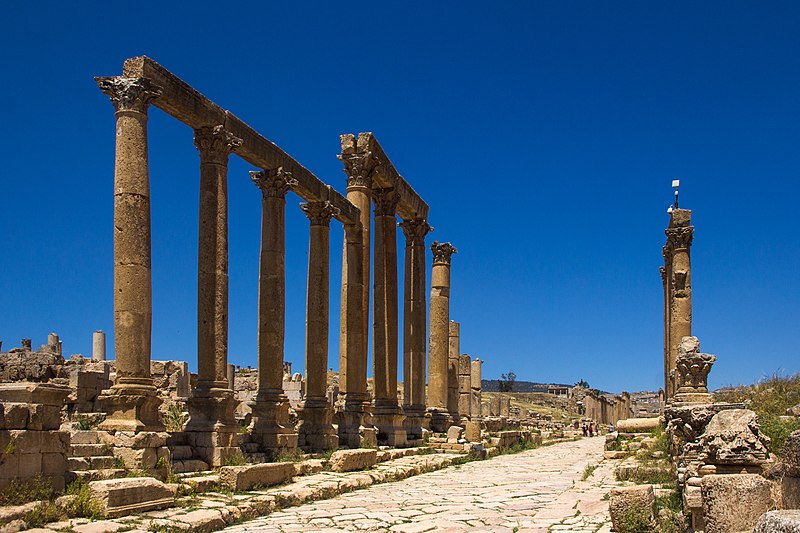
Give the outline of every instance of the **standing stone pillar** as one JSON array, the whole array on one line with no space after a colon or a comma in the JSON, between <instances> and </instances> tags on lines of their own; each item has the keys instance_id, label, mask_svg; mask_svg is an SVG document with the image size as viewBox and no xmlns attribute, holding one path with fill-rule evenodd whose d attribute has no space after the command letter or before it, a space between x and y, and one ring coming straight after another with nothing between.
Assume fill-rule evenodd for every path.
<instances>
[{"instance_id":1,"label":"standing stone pillar","mask_svg":"<svg viewBox=\"0 0 800 533\"><path fill-rule=\"evenodd\" d=\"M404 353L404 402L403 409L406 417L405 424L408 438L414 440L423 438L423 429L426 425L425 412L426 354L426 298L425 237L432 229L424 219L409 219L399 223L406 237L404 280L404 337L403 341Z\"/></svg>"},{"instance_id":2,"label":"standing stone pillar","mask_svg":"<svg viewBox=\"0 0 800 533\"><path fill-rule=\"evenodd\" d=\"M377 444L376 431L372 425L370 398L367 389L367 366L369 315L371 201L373 174L378 163L371 153L357 153L353 138L342 136L343 152L340 159L344 165L347 176L346 198L360 210L360 223L345 226L342 269L341 327L340 338L340 391L344 398L344 410L341 414L339 428L340 444L350 447L371 446ZM360 324L355 324L356 312L360 313ZM353 143L347 144L349 138Z\"/></svg>"},{"instance_id":3,"label":"standing stone pillar","mask_svg":"<svg viewBox=\"0 0 800 533\"><path fill-rule=\"evenodd\" d=\"M398 351L398 309L396 221L395 212L399 197L392 189L377 189L372 192L375 205L374 267L375 271L373 308L374 314L373 357L375 395L373 421L378 430L378 443L394 446L405 446L407 441L403 413L398 402L397 391Z\"/></svg>"},{"instance_id":4,"label":"standing stone pillar","mask_svg":"<svg viewBox=\"0 0 800 533\"><path fill-rule=\"evenodd\" d=\"M300 205L310 222L310 233L306 320L306 395L299 408L298 445L307 451L322 451L336 448L338 444L338 436L332 424L333 409L327 398L328 339L329 327L329 274L330 248L329 235L331 218L339 212L330 202L311 202Z\"/></svg>"},{"instance_id":5,"label":"standing stone pillar","mask_svg":"<svg viewBox=\"0 0 800 533\"><path fill-rule=\"evenodd\" d=\"M669 270L671 261L669 248L665 245L662 249L662 256L664 260L664 266L659 268L662 283L663 295L663 317L664 323L663 346L664 387L667 388L670 381L670 312L671 300L669 279L670 275Z\"/></svg>"},{"instance_id":6,"label":"standing stone pillar","mask_svg":"<svg viewBox=\"0 0 800 533\"><path fill-rule=\"evenodd\" d=\"M251 179L262 192L262 226L258 304L258 374L259 388L252 406L251 438L265 451L274 452L281 448L296 448L298 436L289 423L289 402L283 391L285 305L285 195L297 182L282 168L251 172Z\"/></svg>"},{"instance_id":7,"label":"standing stone pillar","mask_svg":"<svg viewBox=\"0 0 800 533\"><path fill-rule=\"evenodd\" d=\"M482 417L482 363L484 362L477 358L471 362L470 375L471 397L471 412L472 420L480 420Z\"/></svg>"},{"instance_id":8,"label":"standing stone pillar","mask_svg":"<svg viewBox=\"0 0 800 533\"><path fill-rule=\"evenodd\" d=\"M160 95L161 89L146 78L100 77L95 79L100 89L109 96L116 110L116 147L114 181L114 315L117 380L114 386L99 397L107 417L99 428L106 430L133 431L157 431L165 429L157 412L160 404L150 373L152 304L150 194L147 135L147 109L151 101Z\"/></svg>"},{"instance_id":9,"label":"standing stone pillar","mask_svg":"<svg viewBox=\"0 0 800 533\"><path fill-rule=\"evenodd\" d=\"M92 352L92 361L106 361L106 337L105 333L100 330L98 330L93 333L92 340L93 349Z\"/></svg>"},{"instance_id":10,"label":"standing stone pillar","mask_svg":"<svg viewBox=\"0 0 800 533\"><path fill-rule=\"evenodd\" d=\"M676 370L680 343L683 337L691 336L692 310L692 303L690 249L693 237L694 228L691 224L691 210L677 209L672 210L669 225L665 232L667 236L666 248L668 253L664 255L669 257L669 265L667 269L669 289L669 374L666 386L666 395L668 402L672 399L676 391L677 385L676 381L677 377Z\"/></svg>"},{"instance_id":11,"label":"standing stone pillar","mask_svg":"<svg viewBox=\"0 0 800 533\"><path fill-rule=\"evenodd\" d=\"M458 359L458 412L461 422L472 419L471 398L471 357L467 354L461 354Z\"/></svg>"},{"instance_id":12,"label":"standing stone pillar","mask_svg":"<svg viewBox=\"0 0 800 533\"><path fill-rule=\"evenodd\" d=\"M188 402L189 418L186 429L197 456L213 466L222 466L226 457L238 451L238 426L234 413L236 402L228 380L228 219L227 180L229 155L241 144L241 140L233 136L221 126L195 129L194 141L200 155L200 189L198 243L198 315L197 319L198 379L197 386Z\"/></svg>"},{"instance_id":13,"label":"standing stone pillar","mask_svg":"<svg viewBox=\"0 0 800 533\"><path fill-rule=\"evenodd\" d=\"M431 247L433 254L433 260L430 305L430 319L428 377L428 411L431 416L431 430L438 432L445 432L452 421L448 408L448 378L450 270L451 256L458 251L449 243L440 243L435 241Z\"/></svg>"},{"instance_id":14,"label":"standing stone pillar","mask_svg":"<svg viewBox=\"0 0 800 533\"><path fill-rule=\"evenodd\" d=\"M448 358L448 364L447 379L448 385L447 407L454 424L460 423L459 408L459 368L460 346L460 323L450 320L449 325Z\"/></svg>"}]
</instances>

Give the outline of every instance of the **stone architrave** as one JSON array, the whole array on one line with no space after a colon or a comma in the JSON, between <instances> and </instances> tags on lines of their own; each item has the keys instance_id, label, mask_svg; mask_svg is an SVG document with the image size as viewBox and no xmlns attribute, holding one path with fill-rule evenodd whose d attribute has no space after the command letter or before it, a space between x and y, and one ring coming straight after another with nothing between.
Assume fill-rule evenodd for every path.
<instances>
[{"instance_id":1,"label":"stone architrave","mask_svg":"<svg viewBox=\"0 0 800 533\"><path fill-rule=\"evenodd\" d=\"M332 423L333 409L327 400L328 324L329 290L330 220L339 211L328 202L310 202L300 206L310 221L309 265L308 270L306 323L306 395L299 408L298 444L301 448L313 451L322 451L336 448L338 444L338 436Z\"/></svg>"},{"instance_id":2,"label":"stone architrave","mask_svg":"<svg viewBox=\"0 0 800 533\"><path fill-rule=\"evenodd\" d=\"M447 403L447 407L454 424L458 424L460 420L459 405L459 368L460 346L460 323L450 320L449 325L448 354L448 363L447 380L448 384Z\"/></svg>"},{"instance_id":3,"label":"stone architrave","mask_svg":"<svg viewBox=\"0 0 800 533\"><path fill-rule=\"evenodd\" d=\"M395 211L399 198L395 191L388 189L373 189L373 199L375 207L374 262L374 298L373 369L375 395L373 417L373 422L378 430L378 442L392 446L405 446L407 441L403 412L398 402L397 393L398 351L398 309L396 221Z\"/></svg>"},{"instance_id":4,"label":"stone architrave","mask_svg":"<svg viewBox=\"0 0 800 533\"><path fill-rule=\"evenodd\" d=\"M676 360L676 376L675 385L676 389L672 404L676 406L682 405L705 404L713 403L713 396L708 392L707 383L708 375L716 359L716 355L700 353L700 344L698 338L693 336L687 336L682 339L678 349L678 356Z\"/></svg>"},{"instance_id":5,"label":"stone architrave","mask_svg":"<svg viewBox=\"0 0 800 533\"><path fill-rule=\"evenodd\" d=\"M258 296L258 391L252 404L251 438L265 451L275 451L282 448L296 448L298 436L289 423L289 402L283 391L285 306L285 194L297 183L290 172L281 167L276 169L251 172L251 179L262 192L262 215L260 265Z\"/></svg>"},{"instance_id":6,"label":"stone architrave","mask_svg":"<svg viewBox=\"0 0 800 533\"><path fill-rule=\"evenodd\" d=\"M340 341L340 393L344 399L344 408L340 416L339 431L340 444L355 448L376 442L376 432L371 419L371 403L367 388L367 365L369 318L369 308L371 203L373 174L379 163L371 153L357 153L353 150L343 151L339 157L343 164L347 179L346 198L360 210L360 224L345 224L342 269L341 324Z\"/></svg>"},{"instance_id":7,"label":"stone architrave","mask_svg":"<svg viewBox=\"0 0 800 533\"><path fill-rule=\"evenodd\" d=\"M428 394L427 409L431 416L431 430L438 432L445 432L452 422L448 407L449 312L451 256L458 251L449 243L440 243L436 241L431 246L433 257L429 321L430 325L429 342L428 381Z\"/></svg>"},{"instance_id":8,"label":"stone architrave","mask_svg":"<svg viewBox=\"0 0 800 533\"><path fill-rule=\"evenodd\" d=\"M212 466L219 466L224 463L225 458L238 450L238 425L235 418L236 399L228 381L227 345L228 329L228 235L227 174L229 156L242 142L220 126L195 129L194 141L200 155L200 184L198 269L198 383L188 403L189 419L186 430L197 455Z\"/></svg>"},{"instance_id":9,"label":"stone architrave","mask_svg":"<svg viewBox=\"0 0 800 533\"><path fill-rule=\"evenodd\" d=\"M426 341L426 299L425 236L433 229L424 219L409 219L400 223L406 239L405 254L404 303L404 328L403 332L404 362L404 401L403 410L406 416L405 425L409 439L420 439L426 424L425 413Z\"/></svg>"},{"instance_id":10,"label":"stone architrave","mask_svg":"<svg viewBox=\"0 0 800 533\"><path fill-rule=\"evenodd\" d=\"M97 77L96 81L100 89L109 96L116 111L116 145L114 179L114 315L117 379L115 385L100 396L99 400L107 416L100 429L127 431L158 431L164 428L158 413L160 403L150 373L152 305L150 193L147 134L147 110L150 102L161 94L161 89L146 78L116 77Z\"/></svg>"},{"instance_id":11,"label":"stone architrave","mask_svg":"<svg viewBox=\"0 0 800 533\"><path fill-rule=\"evenodd\" d=\"M665 295L668 299L667 310L669 314L666 323L668 331L668 363L665 369L667 373L665 385L666 398L670 402L676 391L676 364L680 342L685 336L691 336L692 314L692 299L690 249L693 238L694 228L691 224L691 210L675 209L671 212L669 226L665 231L667 239L663 254L665 258L666 266L664 271L665 281Z\"/></svg>"}]
</instances>

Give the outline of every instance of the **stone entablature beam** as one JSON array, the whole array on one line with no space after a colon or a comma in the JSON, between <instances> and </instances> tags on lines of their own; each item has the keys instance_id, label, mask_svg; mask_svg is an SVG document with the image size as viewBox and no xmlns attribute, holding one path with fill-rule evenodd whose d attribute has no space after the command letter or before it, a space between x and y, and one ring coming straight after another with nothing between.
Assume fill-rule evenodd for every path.
<instances>
[{"instance_id":1,"label":"stone entablature beam","mask_svg":"<svg viewBox=\"0 0 800 533\"><path fill-rule=\"evenodd\" d=\"M266 139L237 117L216 104L165 68L145 55L125 60L123 67L123 75L130 77L145 77L161 88L161 96L151 104L194 129L224 125L226 131L243 141L237 149L236 155L261 169L276 169L280 167L292 174L297 183L292 190L307 201L328 201L339 211L335 218L344 223L356 223L359 217L357 208L350 203L339 193L332 189L274 143Z\"/></svg>"}]
</instances>

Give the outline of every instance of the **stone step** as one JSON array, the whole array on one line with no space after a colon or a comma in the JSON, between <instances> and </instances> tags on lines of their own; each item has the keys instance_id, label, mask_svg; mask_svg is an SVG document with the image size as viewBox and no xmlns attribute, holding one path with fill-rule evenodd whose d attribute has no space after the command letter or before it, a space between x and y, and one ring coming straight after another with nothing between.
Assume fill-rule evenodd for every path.
<instances>
[{"instance_id":1,"label":"stone step","mask_svg":"<svg viewBox=\"0 0 800 533\"><path fill-rule=\"evenodd\" d=\"M219 475L206 475L202 476L190 477L183 479L183 482L193 488L195 493L202 493L212 491L218 488L220 480Z\"/></svg>"},{"instance_id":2,"label":"stone step","mask_svg":"<svg viewBox=\"0 0 800 533\"><path fill-rule=\"evenodd\" d=\"M195 459L172 461L172 471L178 474L182 473L207 471L209 469L209 465L203 461Z\"/></svg>"},{"instance_id":3,"label":"stone step","mask_svg":"<svg viewBox=\"0 0 800 533\"><path fill-rule=\"evenodd\" d=\"M68 457L68 469L73 471L90 470L107 469L114 468L116 464L116 460L114 456L108 455L98 455L100 456L82 457Z\"/></svg>"},{"instance_id":4,"label":"stone step","mask_svg":"<svg viewBox=\"0 0 800 533\"><path fill-rule=\"evenodd\" d=\"M170 447L172 460L183 460L192 459L194 453L192 447L187 445L179 445Z\"/></svg>"},{"instance_id":5,"label":"stone step","mask_svg":"<svg viewBox=\"0 0 800 533\"><path fill-rule=\"evenodd\" d=\"M82 457L103 456L107 455L111 452L110 447L106 444L71 444L71 457Z\"/></svg>"},{"instance_id":6,"label":"stone step","mask_svg":"<svg viewBox=\"0 0 800 533\"><path fill-rule=\"evenodd\" d=\"M121 478L127 476L127 471L124 469L117 469L111 468L109 469L101 469L89 470L73 471L69 472L70 477L79 478L85 481L93 481L107 479Z\"/></svg>"}]
</instances>

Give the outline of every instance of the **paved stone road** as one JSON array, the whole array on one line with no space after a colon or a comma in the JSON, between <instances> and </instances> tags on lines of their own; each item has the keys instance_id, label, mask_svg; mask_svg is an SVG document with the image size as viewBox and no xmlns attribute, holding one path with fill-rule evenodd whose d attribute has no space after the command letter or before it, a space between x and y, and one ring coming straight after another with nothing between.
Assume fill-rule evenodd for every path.
<instances>
[{"instance_id":1,"label":"paved stone road","mask_svg":"<svg viewBox=\"0 0 800 533\"><path fill-rule=\"evenodd\" d=\"M315 502L273 513L269 516L227 528L229 533L256 532L305 532L388 531L411 533L430 531L539 532L561 531L584 532L610 532L607 502L602 498L614 485L612 465L607 461L602 462L604 437L562 443L513 455L507 455L454 467L392 483L378 485L324 501ZM587 481L582 481L585 467L599 464Z\"/></svg>"}]
</instances>

